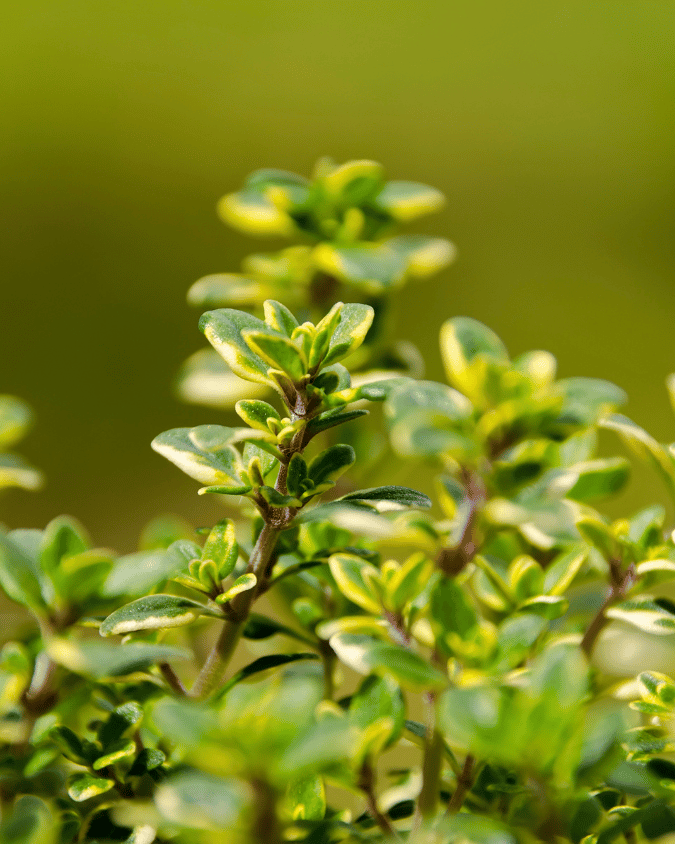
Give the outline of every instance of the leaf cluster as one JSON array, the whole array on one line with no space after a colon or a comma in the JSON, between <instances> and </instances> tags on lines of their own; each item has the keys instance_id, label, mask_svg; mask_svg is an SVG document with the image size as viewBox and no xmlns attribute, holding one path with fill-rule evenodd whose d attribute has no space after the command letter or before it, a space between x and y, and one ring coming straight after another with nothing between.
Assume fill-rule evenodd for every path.
<instances>
[{"instance_id":1,"label":"leaf cluster","mask_svg":"<svg viewBox=\"0 0 675 844\"><path fill-rule=\"evenodd\" d=\"M538 349L513 357L492 330L469 317L450 318L441 329L440 346L448 383L421 380L398 352L390 320L391 290L448 262L447 242L396 233L396 225L440 207L441 196L426 185L389 181L375 162L320 163L311 181L279 170L258 171L218 205L222 219L246 233L300 238L303 244L247 260L243 274L207 277L192 288L190 299L208 309L199 325L222 365L215 383L221 405L233 405L241 424L174 428L157 436L151 446L224 505L216 525L195 530L179 517L159 517L144 530L137 551L121 555L95 546L77 520L59 516L42 529L0 531L0 587L21 618L0 652L0 841L16 844L261 844L406 841L412 844L497 844L642 842L675 834L675 682L654 659L655 645L675 635L675 542L668 508L657 500L625 518L609 518L601 508L630 481L631 455L649 464L669 497L675 496L675 452L618 412L627 399L621 388L596 378L557 378L554 356ZM0 447L11 448L30 420L24 404L4 396L0 401ZM0 483L33 488L40 476L12 455L2 454ZM601 655L616 642L643 652L619 677ZM401 466L412 477L434 476L432 494L389 482ZM384 413L367 415L373 401L382 403ZM624 452L606 457L613 442Z\"/></svg>"}]
</instances>

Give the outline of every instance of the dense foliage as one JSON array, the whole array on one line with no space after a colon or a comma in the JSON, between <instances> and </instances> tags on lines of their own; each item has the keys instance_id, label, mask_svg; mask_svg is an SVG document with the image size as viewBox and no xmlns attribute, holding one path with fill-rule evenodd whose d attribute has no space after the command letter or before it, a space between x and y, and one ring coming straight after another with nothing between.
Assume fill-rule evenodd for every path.
<instances>
[{"instance_id":1,"label":"dense foliage","mask_svg":"<svg viewBox=\"0 0 675 844\"><path fill-rule=\"evenodd\" d=\"M675 496L674 453L617 411L627 397L615 384L588 378L556 379L556 359L542 350L511 357L497 335L473 318L452 318L443 324L440 346L449 384L424 381L419 352L396 338L392 291L414 278L431 275L451 261L454 248L443 239L397 233L399 225L440 207L442 196L423 184L386 181L379 164L320 162L311 181L285 171L259 170L218 205L223 220L247 233L296 237L301 244L246 259L242 273L210 276L192 286L189 301L206 308L199 325L213 349L188 360L179 379L183 396L234 410L242 424L174 428L157 436L151 446L223 503L225 519L196 532L177 516L159 517L144 530L138 551L121 556L93 546L84 528L71 517L57 517L43 530L6 530L0 534L0 584L7 598L26 610L23 623L6 633L0 664L0 840L8 844L306 842L408 841L412 844L643 841L675 832L675 763L671 760L675 681L651 669L629 678L612 675L593 654L600 637L638 628L649 641L675 635L675 606L666 595L675 574L675 545L662 504L654 503L630 517L612 521L595 508L626 484L631 466L625 456L598 456L598 434L647 461ZM12 447L26 429L30 414L18 399L0 397L0 447ZM14 454L0 454L0 485L37 487L40 474ZM435 474L434 497L386 480L403 465L409 476Z\"/></svg>"}]
</instances>

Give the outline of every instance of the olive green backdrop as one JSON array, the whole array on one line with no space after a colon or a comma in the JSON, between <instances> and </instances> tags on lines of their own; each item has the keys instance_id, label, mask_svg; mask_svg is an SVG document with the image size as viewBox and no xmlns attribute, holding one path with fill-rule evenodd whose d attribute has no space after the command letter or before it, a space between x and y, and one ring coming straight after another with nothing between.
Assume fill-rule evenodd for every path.
<instances>
[{"instance_id":1,"label":"olive green backdrop","mask_svg":"<svg viewBox=\"0 0 675 844\"><path fill-rule=\"evenodd\" d=\"M448 208L419 227L455 239L460 260L436 280L402 293L403 334L423 346L432 378L442 376L435 342L442 319L462 312L489 323L515 352L542 346L558 355L561 373L611 378L630 392L629 414L663 440L675 439L675 422L662 382L675 365L674 63L675 3L669 2L458 3L447 0L323 0L160 0L29 0L5 6L0 37L2 228L0 389L31 401L39 422L21 450L48 473L48 485L41 494L11 492L2 500L0 517L13 526L40 526L59 512L75 513L87 523L97 541L131 550L140 526L157 512L173 510L207 523L216 504L197 498L195 485L149 449L151 437L168 427L223 421L218 412L183 406L171 397L171 378L185 355L203 345L195 314L184 303L187 286L204 273L234 269L245 252L266 246L225 230L215 217L214 202L253 169L268 165L307 173L319 155L382 160L390 176L430 182L447 193ZM627 500L630 505L651 492L652 476L641 472Z\"/></svg>"}]
</instances>

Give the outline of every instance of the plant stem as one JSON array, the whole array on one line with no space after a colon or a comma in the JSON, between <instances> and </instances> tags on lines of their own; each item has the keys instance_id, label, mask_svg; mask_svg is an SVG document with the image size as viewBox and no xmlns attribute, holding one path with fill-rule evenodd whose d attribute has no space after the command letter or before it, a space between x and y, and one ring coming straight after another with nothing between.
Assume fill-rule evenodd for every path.
<instances>
[{"instance_id":1,"label":"plant stem","mask_svg":"<svg viewBox=\"0 0 675 844\"><path fill-rule=\"evenodd\" d=\"M598 638L608 621L606 611L617 601L623 598L635 579L635 571L632 565L625 571L623 570L621 560L614 558L609 560L610 592L588 627L579 646L589 658Z\"/></svg>"},{"instance_id":2,"label":"plant stem","mask_svg":"<svg viewBox=\"0 0 675 844\"><path fill-rule=\"evenodd\" d=\"M277 801L277 795L273 788L266 782L260 779L255 779L252 784L255 796L253 825L252 832L254 841L269 844L282 844L282 837L276 805Z\"/></svg>"},{"instance_id":3,"label":"plant stem","mask_svg":"<svg viewBox=\"0 0 675 844\"><path fill-rule=\"evenodd\" d=\"M461 470L461 479L464 485L470 509L461 538L456 546L452 548L443 548L437 558L437 566L445 575L450 577L458 575L473 559L478 549L479 545L475 529L479 511L485 501L486 495L482 480L477 474L465 468Z\"/></svg>"},{"instance_id":4,"label":"plant stem","mask_svg":"<svg viewBox=\"0 0 675 844\"><path fill-rule=\"evenodd\" d=\"M169 663L164 662L159 664L159 668L164 678L171 689L179 696L185 696L187 692L181 681Z\"/></svg>"},{"instance_id":5,"label":"plant stem","mask_svg":"<svg viewBox=\"0 0 675 844\"><path fill-rule=\"evenodd\" d=\"M220 634L190 692L190 697L201 698L208 696L220 683L238 643L253 603L257 595L257 589L253 588L239 594L229 603L230 617L225 620ZM250 557L247 572L254 573L260 582L264 577L268 563L274 551L281 529L267 522L263 527Z\"/></svg>"},{"instance_id":6,"label":"plant stem","mask_svg":"<svg viewBox=\"0 0 675 844\"><path fill-rule=\"evenodd\" d=\"M328 700L332 700L335 692L334 681L334 676L335 654L327 641L321 640L319 648L323 664L324 690L324 699Z\"/></svg>"},{"instance_id":7,"label":"plant stem","mask_svg":"<svg viewBox=\"0 0 675 844\"><path fill-rule=\"evenodd\" d=\"M402 840L389 820L378 808L375 792L375 775L372 766L367 760L362 766L359 779L359 786L366 798L369 812L385 834L397 841Z\"/></svg>"},{"instance_id":8,"label":"plant stem","mask_svg":"<svg viewBox=\"0 0 675 844\"><path fill-rule=\"evenodd\" d=\"M459 812L463 804L467 794L473 783L473 772L475 761L475 757L471 754L467 754L462 770L457 780L457 786L447 807L446 814L451 815Z\"/></svg>"},{"instance_id":9,"label":"plant stem","mask_svg":"<svg viewBox=\"0 0 675 844\"><path fill-rule=\"evenodd\" d=\"M428 818L435 814L438 803L443 752L443 738L436 728L435 705L435 696L432 692L427 697L427 726L422 766L422 788L418 799L417 812L421 818Z\"/></svg>"}]
</instances>

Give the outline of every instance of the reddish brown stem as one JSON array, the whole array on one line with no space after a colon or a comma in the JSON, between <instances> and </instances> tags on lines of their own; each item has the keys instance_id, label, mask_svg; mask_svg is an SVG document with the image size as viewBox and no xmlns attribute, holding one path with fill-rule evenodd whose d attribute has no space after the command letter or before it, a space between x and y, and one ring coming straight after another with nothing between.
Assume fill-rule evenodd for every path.
<instances>
[{"instance_id":1,"label":"reddish brown stem","mask_svg":"<svg viewBox=\"0 0 675 844\"><path fill-rule=\"evenodd\" d=\"M457 781L457 786L447 806L447 815L455 814L459 812L463 804L467 794L473 784L475 757L471 754L467 754L465 761Z\"/></svg>"},{"instance_id":2,"label":"reddish brown stem","mask_svg":"<svg viewBox=\"0 0 675 844\"><path fill-rule=\"evenodd\" d=\"M610 592L588 627L582 639L580 646L586 655L590 656L597 639L607 623L606 611L616 602L623 598L635 579L635 570L631 564L624 572L621 559L613 558L609 560Z\"/></svg>"}]
</instances>

